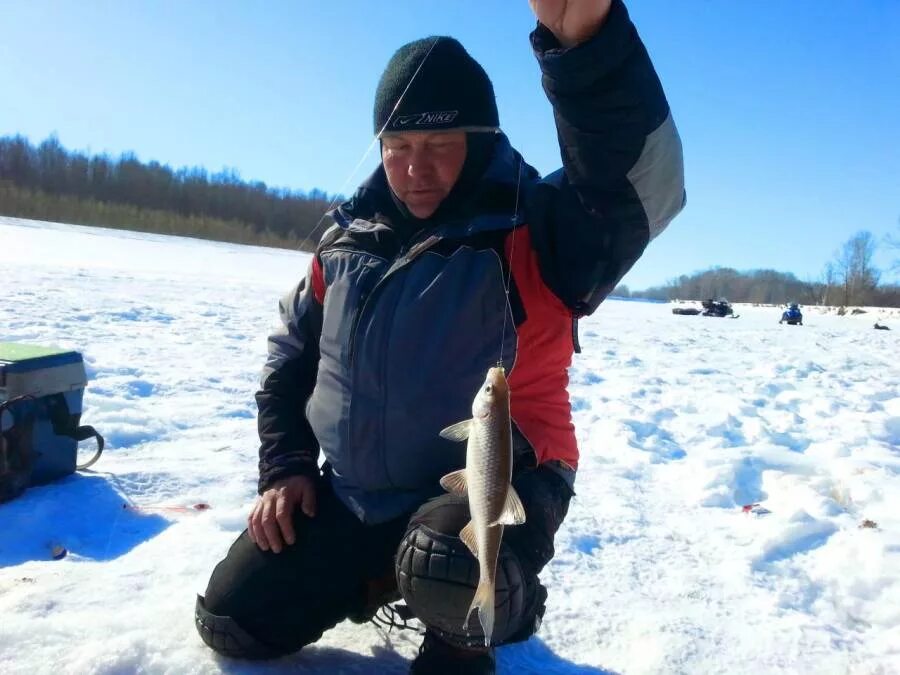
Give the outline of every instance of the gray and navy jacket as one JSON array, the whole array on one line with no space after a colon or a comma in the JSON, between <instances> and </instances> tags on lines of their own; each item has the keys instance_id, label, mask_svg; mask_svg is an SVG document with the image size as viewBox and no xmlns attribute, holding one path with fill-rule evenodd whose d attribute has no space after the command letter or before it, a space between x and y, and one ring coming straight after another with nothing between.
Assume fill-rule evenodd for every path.
<instances>
[{"instance_id":1,"label":"gray and navy jacket","mask_svg":"<svg viewBox=\"0 0 900 675\"><path fill-rule=\"evenodd\" d=\"M292 475L317 475L319 454L323 453L335 493L361 520L375 524L408 512L440 492L439 477L465 465L465 446L440 438L440 429L471 416L471 403L489 368L502 360L507 369L513 422L536 462L577 468L578 453L567 390L567 370L576 347L575 320L594 311L655 237L684 206L682 149L661 85L623 5L618 0L597 36L585 43L565 50L542 25L531 36L543 76L543 86L554 109L564 168L542 179L499 134L490 162L464 208L409 237L399 237L388 216L391 198L383 168L379 168L349 201L331 213L336 223L323 235L305 278L280 303L281 328L269 337L269 355L258 394L260 447L260 494L276 481Z\"/></svg>"}]
</instances>

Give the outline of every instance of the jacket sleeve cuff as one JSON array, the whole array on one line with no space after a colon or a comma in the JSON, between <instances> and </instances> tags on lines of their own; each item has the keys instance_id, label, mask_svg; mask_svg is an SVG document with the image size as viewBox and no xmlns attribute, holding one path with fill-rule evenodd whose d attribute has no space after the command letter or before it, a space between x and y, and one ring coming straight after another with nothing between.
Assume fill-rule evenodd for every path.
<instances>
[{"instance_id":1,"label":"jacket sleeve cuff","mask_svg":"<svg viewBox=\"0 0 900 675\"><path fill-rule=\"evenodd\" d=\"M570 48L564 48L549 29L540 23L530 36L532 47L539 62L543 75L556 92L576 91L590 86L606 75L618 69L639 42L633 25L622 0L613 0L609 13L597 33L587 41Z\"/></svg>"},{"instance_id":2,"label":"jacket sleeve cuff","mask_svg":"<svg viewBox=\"0 0 900 675\"><path fill-rule=\"evenodd\" d=\"M297 454L282 456L274 463L268 463L265 467L261 466L258 484L258 494L262 494L275 483L286 478L303 475L314 479L319 477L321 472L317 464L309 460L308 456Z\"/></svg>"}]
</instances>

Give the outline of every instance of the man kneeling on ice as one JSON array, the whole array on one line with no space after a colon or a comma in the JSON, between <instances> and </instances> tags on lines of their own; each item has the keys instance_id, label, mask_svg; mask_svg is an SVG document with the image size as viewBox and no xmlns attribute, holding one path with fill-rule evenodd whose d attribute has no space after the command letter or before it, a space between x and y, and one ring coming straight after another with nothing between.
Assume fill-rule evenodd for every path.
<instances>
[{"instance_id":1,"label":"man kneeling on ice","mask_svg":"<svg viewBox=\"0 0 900 675\"><path fill-rule=\"evenodd\" d=\"M411 673L494 673L494 646L526 640L538 629L548 596L537 575L554 555L553 541L572 496L578 453L567 391L567 369L577 345L575 322L595 309L684 204L682 151L665 96L648 56L621 0L530 0L539 24L530 37L554 111L564 168L544 179L519 156L500 129L492 84L480 65L451 37L430 37L402 46L390 60L377 88L373 127L381 142L382 164L332 216L336 224L323 235L306 276L279 305L283 327L272 335L259 393L260 495L245 530L216 568L196 608L196 624L204 642L224 655L266 659L296 652L345 619L366 622L383 603L402 599L427 630ZM466 466L466 444L441 430L472 417L472 403L490 368L501 364L509 392L511 483L521 505L486 524L505 523L495 569L493 613L486 647L482 615L467 621L480 574L475 536L459 535L477 510L472 475L439 481Z\"/></svg>"}]
</instances>

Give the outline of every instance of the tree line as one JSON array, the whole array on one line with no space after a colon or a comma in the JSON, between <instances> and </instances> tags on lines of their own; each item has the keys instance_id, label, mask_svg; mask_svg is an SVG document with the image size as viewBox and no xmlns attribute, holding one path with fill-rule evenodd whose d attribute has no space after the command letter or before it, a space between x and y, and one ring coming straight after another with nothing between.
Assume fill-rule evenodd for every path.
<instances>
[{"instance_id":1,"label":"tree line","mask_svg":"<svg viewBox=\"0 0 900 675\"><path fill-rule=\"evenodd\" d=\"M725 267L715 267L688 275L681 275L665 284L640 291L633 291L621 284L612 293L617 296L666 301L677 300L699 300L725 298L732 302L760 304L783 304L794 302L809 305L832 305L837 306L866 305L888 307L900 307L900 284L880 284L881 271L875 267L873 260L879 243L871 232L862 231L855 234L836 251L832 260L828 261L818 279L800 280L793 274L767 269L741 271ZM900 238L888 236L882 244L895 251L900 250ZM895 260L890 270L900 269L900 261Z\"/></svg>"},{"instance_id":2,"label":"tree line","mask_svg":"<svg viewBox=\"0 0 900 675\"><path fill-rule=\"evenodd\" d=\"M43 213L64 221L201 237L246 243L295 247L308 238L331 203L327 194L319 190L304 192L273 188L260 181L246 182L233 169L211 174L200 167L173 169L154 161L143 163L131 152L114 159L106 154L91 156L64 148L54 135L34 147L24 136L0 137L0 213L12 216L38 218ZM305 248L312 248L318 239L310 239Z\"/></svg>"},{"instance_id":3,"label":"tree line","mask_svg":"<svg viewBox=\"0 0 900 675\"><path fill-rule=\"evenodd\" d=\"M326 193L315 189L307 193L269 187L260 181L245 182L231 169L212 174L200 167L173 169L154 161L143 163L131 152L116 159L105 154L91 156L64 148L55 135L34 146L20 135L0 137L0 214L12 216L189 236L239 243L313 249L324 227L313 233L332 201ZM807 304L900 306L900 285L879 285L881 274L872 261L879 243L870 232L862 231L850 238L827 263L819 279L802 281L792 274L767 269L746 271L717 267L672 279L668 284L634 292L622 284L613 291L615 295L659 300L725 298L731 301L764 304L802 303ZM897 237L888 237L881 245L900 252L900 230ZM896 260L892 269L900 267Z\"/></svg>"}]
</instances>

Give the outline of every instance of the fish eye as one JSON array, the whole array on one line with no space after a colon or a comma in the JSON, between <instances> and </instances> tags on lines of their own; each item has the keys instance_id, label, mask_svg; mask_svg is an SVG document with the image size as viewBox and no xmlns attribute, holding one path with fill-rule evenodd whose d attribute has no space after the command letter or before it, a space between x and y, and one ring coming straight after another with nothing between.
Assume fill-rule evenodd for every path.
<instances>
[{"instance_id":1,"label":"fish eye","mask_svg":"<svg viewBox=\"0 0 900 675\"><path fill-rule=\"evenodd\" d=\"M493 388L492 385L489 384L485 386L485 393L489 393L488 394L492 393Z\"/></svg>"}]
</instances>

